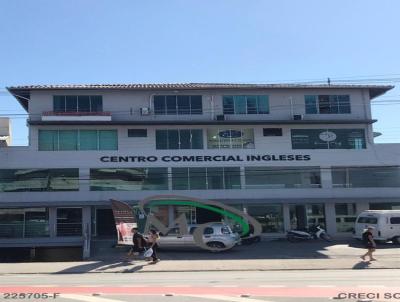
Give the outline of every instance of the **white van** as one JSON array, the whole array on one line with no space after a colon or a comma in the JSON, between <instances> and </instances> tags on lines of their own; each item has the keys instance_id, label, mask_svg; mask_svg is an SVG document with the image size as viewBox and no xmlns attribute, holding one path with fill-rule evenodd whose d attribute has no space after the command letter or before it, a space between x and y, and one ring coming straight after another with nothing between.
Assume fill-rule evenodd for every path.
<instances>
[{"instance_id":1,"label":"white van","mask_svg":"<svg viewBox=\"0 0 400 302\"><path fill-rule=\"evenodd\" d=\"M355 230L353 238L362 239L362 234L368 226L374 226L373 235L375 240L383 242L391 241L395 244L400 244L400 210L368 210L361 213L357 218L355 225Z\"/></svg>"}]
</instances>

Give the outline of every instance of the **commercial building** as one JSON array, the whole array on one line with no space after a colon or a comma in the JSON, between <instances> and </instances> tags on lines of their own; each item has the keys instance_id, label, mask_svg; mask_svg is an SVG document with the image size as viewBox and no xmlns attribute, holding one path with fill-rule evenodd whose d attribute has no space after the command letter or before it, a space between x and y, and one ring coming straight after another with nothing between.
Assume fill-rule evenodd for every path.
<instances>
[{"instance_id":1,"label":"commercial building","mask_svg":"<svg viewBox=\"0 0 400 302\"><path fill-rule=\"evenodd\" d=\"M0 148L0 247L61 246L84 246L85 257L89 255L91 240L115 236L115 229L109 202L111 198L128 202L133 205L143 198L161 194L178 195L217 200L241 209L256 218L262 225L265 236L281 236L289 229L307 227L314 224L323 224L331 235L350 234L357 213L366 209L383 209L400 208L400 144L375 144L371 111L371 100L390 90L392 86L368 85L207 84L134 84L130 85L65 85L8 87L9 91L29 114L29 146ZM188 221L200 223L208 219L206 214L193 208L168 206L151 209L161 216L169 215L167 222L180 213L186 213Z\"/></svg>"},{"instance_id":2,"label":"commercial building","mask_svg":"<svg viewBox=\"0 0 400 302\"><path fill-rule=\"evenodd\" d=\"M0 148L3 147L9 146L11 141L11 135L10 122L9 118L1 117L0 118Z\"/></svg>"}]
</instances>

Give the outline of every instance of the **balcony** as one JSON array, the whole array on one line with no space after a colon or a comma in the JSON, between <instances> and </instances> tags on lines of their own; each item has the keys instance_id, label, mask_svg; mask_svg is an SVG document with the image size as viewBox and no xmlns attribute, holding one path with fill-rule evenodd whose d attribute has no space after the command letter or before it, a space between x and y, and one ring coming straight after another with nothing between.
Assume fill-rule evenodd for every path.
<instances>
[{"instance_id":1,"label":"balcony","mask_svg":"<svg viewBox=\"0 0 400 302\"><path fill-rule=\"evenodd\" d=\"M111 113L111 112L102 111L100 112L62 112L46 111L42 113L41 121L96 121L94 122L102 121L106 121L108 122L112 120Z\"/></svg>"}]
</instances>

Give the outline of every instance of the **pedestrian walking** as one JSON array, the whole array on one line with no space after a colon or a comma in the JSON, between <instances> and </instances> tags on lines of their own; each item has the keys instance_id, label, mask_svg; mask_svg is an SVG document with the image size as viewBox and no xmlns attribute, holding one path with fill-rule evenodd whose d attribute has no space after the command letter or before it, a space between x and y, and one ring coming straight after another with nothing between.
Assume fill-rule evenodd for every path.
<instances>
[{"instance_id":1,"label":"pedestrian walking","mask_svg":"<svg viewBox=\"0 0 400 302\"><path fill-rule=\"evenodd\" d=\"M140 254L139 253L143 252L146 245L146 241L142 234L139 233L137 228L132 228L131 230L132 236L132 240L133 244L129 252L128 251L128 256L137 256Z\"/></svg>"},{"instance_id":2,"label":"pedestrian walking","mask_svg":"<svg viewBox=\"0 0 400 302\"><path fill-rule=\"evenodd\" d=\"M363 260L365 260L367 256L368 256L370 260L368 261L374 261L378 260L374 258L372 254L375 252L376 248L376 244L373 238L373 234L372 232L374 228L372 226L368 226L367 228L362 235L362 239L364 244L368 251L363 255L360 258Z\"/></svg>"},{"instance_id":3,"label":"pedestrian walking","mask_svg":"<svg viewBox=\"0 0 400 302\"><path fill-rule=\"evenodd\" d=\"M157 257L157 253L158 245L157 243L159 239L159 236L156 230L152 229L151 229L149 233L149 235L147 239L148 247L152 249L153 251L151 258L152 259L151 263L154 264L160 261L161 260Z\"/></svg>"}]
</instances>

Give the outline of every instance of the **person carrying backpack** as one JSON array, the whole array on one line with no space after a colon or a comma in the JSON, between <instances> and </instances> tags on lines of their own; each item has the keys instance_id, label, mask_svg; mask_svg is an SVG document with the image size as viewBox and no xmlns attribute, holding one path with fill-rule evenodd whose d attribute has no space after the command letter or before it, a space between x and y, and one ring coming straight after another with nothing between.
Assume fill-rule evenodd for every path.
<instances>
[{"instance_id":1,"label":"person carrying backpack","mask_svg":"<svg viewBox=\"0 0 400 302\"><path fill-rule=\"evenodd\" d=\"M376 244L373 238L373 236L372 232L374 228L372 226L368 226L367 230L362 234L362 239L364 244L368 251L363 255L360 258L363 260L365 260L366 256L369 256L370 260L368 261L374 261L378 260L374 258L372 254L375 252L376 248Z\"/></svg>"}]
</instances>

